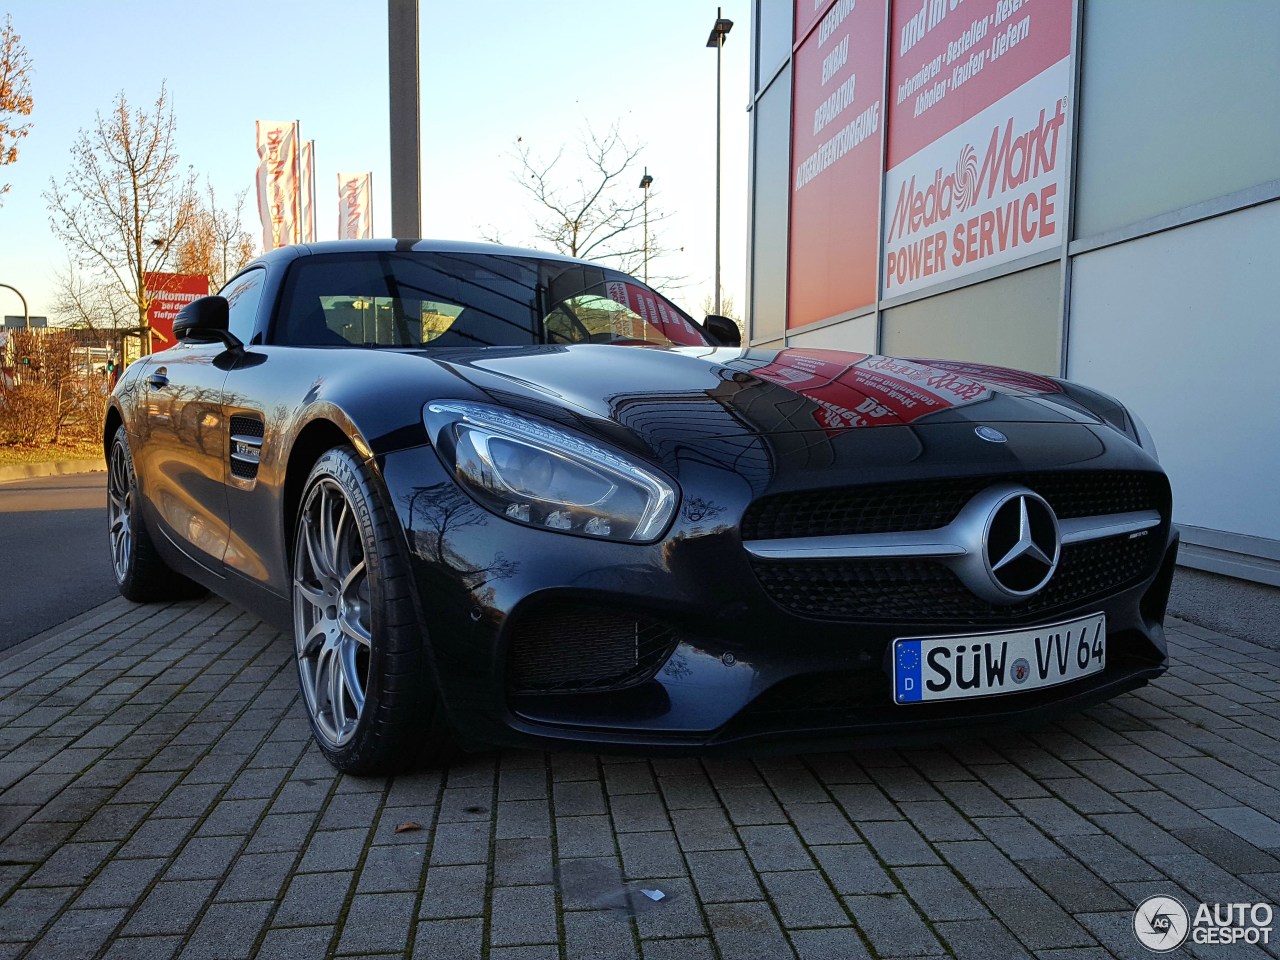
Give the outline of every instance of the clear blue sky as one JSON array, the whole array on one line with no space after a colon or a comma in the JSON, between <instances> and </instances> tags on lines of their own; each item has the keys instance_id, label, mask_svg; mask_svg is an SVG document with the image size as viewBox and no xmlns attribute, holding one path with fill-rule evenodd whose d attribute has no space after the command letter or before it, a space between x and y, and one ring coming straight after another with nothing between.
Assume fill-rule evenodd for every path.
<instances>
[{"instance_id":1,"label":"clear blue sky","mask_svg":"<svg viewBox=\"0 0 1280 960\"><path fill-rule=\"evenodd\" d=\"M336 237L336 172L374 171L376 235L389 236L386 4L382 2L227 0L217 5L136 0L0 0L34 61L34 127L15 164L0 169L0 181L12 184L0 210L0 281L22 289L34 315L51 314L52 272L65 266L66 253L51 231L43 191L69 169L72 140L122 89L131 102L149 103L166 80L176 112L180 158L211 180L222 201L249 186L244 223L261 242L253 186L255 119L301 120L303 138L316 140L319 239ZM688 278L674 298L696 315L714 284L715 51L704 46L718 6L701 0L563 0L422 3L421 7L423 233L433 237L475 239L481 227L495 226L507 243L529 243L532 206L512 181L511 149L517 137L546 155L576 140L589 123L602 130L617 120L626 138L648 144L640 159L654 177L655 204L671 214L659 229L664 246L685 249L665 262L665 271ZM736 22L723 50L723 285L741 310L744 300L750 22L748 0L721 0L725 15ZM18 298L0 288L0 313L20 313Z\"/></svg>"}]
</instances>

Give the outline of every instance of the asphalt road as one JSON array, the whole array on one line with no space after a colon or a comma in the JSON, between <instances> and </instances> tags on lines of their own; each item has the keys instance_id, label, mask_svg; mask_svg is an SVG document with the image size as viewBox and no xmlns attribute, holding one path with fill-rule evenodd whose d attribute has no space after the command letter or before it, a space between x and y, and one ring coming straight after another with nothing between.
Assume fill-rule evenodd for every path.
<instances>
[{"instance_id":1,"label":"asphalt road","mask_svg":"<svg viewBox=\"0 0 1280 960\"><path fill-rule=\"evenodd\" d=\"M92 473L0 483L0 651L57 625L117 595L110 563L106 524L106 473Z\"/></svg>"}]
</instances>

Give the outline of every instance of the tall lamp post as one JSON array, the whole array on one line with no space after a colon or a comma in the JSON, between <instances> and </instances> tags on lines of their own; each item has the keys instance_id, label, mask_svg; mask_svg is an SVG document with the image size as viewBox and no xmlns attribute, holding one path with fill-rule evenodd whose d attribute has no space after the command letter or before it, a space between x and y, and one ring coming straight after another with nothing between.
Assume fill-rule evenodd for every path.
<instances>
[{"instance_id":1,"label":"tall lamp post","mask_svg":"<svg viewBox=\"0 0 1280 960\"><path fill-rule=\"evenodd\" d=\"M647 166L639 185L644 192L644 211L643 215L644 227L644 243L643 252L644 274L643 278L646 285L648 285L649 240L647 207L649 192L653 179L647 172Z\"/></svg>"},{"instance_id":2,"label":"tall lamp post","mask_svg":"<svg viewBox=\"0 0 1280 960\"><path fill-rule=\"evenodd\" d=\"M30 317L28 305L24 296L17 288L7 284L0 283L0 287L13 291L23 303L24 323L24 329L30 331Z\"/></svg>"},{"instance_id":3,"label":"tall lamp post","mask_svg":"<svg viewBox=\"0 0 1280 960\"><path fill-rule=\"evenodd\" d=\"M733 22L722 17L722 8L718 8L716 21L708 38L707 47L717 50L716 130L716 231L715 254L715 311L718 316L721 312L721 108L721 72L722 50L725 39L733 26Z\"/></svg>"},{"instance_id":4,"label":"tall lamp post","mask_svg":"<svg viewBox=\"0 0 1280 960\"><path fill-rule=\"evenodd\" d=\"M422 237L420 159L420 104L419 9L418 0L388 0L389 70L391 235L394 239Z\"/></svg>"}]
</instances>

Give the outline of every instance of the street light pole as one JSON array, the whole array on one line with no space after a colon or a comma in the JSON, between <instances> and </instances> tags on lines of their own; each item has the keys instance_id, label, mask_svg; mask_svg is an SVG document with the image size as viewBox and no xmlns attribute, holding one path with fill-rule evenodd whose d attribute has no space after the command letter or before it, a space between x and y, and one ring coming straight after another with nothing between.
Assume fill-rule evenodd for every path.
<instances>
[{"instance_id":1,"label":"street light pole","mask_svg":"<svg viewBox=\"0 0 1280 960\"><path fill-rule=\"evenodd\" d=\"M644 211L643 215L644 227L644 245L643 252L644 274L644 283L648 285L648 275L649 241L647 207L649 192L653 179L647 172L647 165L639 185L644 192Z\"/></svg>"},{"instance_id":2,"label":"street light pole","mask_svg":"<svg viewBox=\"0 0 1280 960\"><path fill-rule=\"evenodd\" d=\"M391 217L391 237L401 239L422 236L420 161L420 77L418 0L388 0Z\"/></svg>"},{"instance_id":3,"label":"street light pole","mask_svg":"<svg viewBox=\"0 0 1280 960\"><path fill-rule=\"evenodd\" d=\"M28 305L24 296L17 288L7 284L0 283L0 287L8 289L14 292L19 298L23 302L24 330L30 331L30 317Z\"/></svg>"},{"instance_id":4,"label":"street light pole","mask_svg":"<svg viewBox=\"0 0 1280 960\"><path fill-rule=\"evenodd\" d=\"M716 21L708 38L707 46L716 48L717 54L716 123L716 204L715 277L715 313L720 316L721 310L721 72L722 50L725 39L733 25L732 21L722 17L722 8L718 8Z\"/></svg>"}]
</instances>

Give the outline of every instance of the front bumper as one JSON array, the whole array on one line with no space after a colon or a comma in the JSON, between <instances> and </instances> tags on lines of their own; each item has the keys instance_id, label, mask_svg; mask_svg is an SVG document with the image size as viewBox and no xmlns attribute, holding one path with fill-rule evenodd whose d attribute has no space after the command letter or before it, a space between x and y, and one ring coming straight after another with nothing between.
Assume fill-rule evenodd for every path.
<instances>
[{"instance_id":1,"label":"front bumper","mask_svg":"<svg viewBox=\"0 0 1280 960\"><path fill-rule=\"evenodd\" d=\"M526 528L491 514L455 486L430 448L418 447L390 454L379 464L400 518L415 573L431 659L447 715L463 744L649 751L759 750L771 744L797 749L933 740L1016 724L1037 724L1142 685L1164 672L1167 654L1162 625L1177 548L1177 532L1166 522L1151 547L1159 563L1117 592L1010 622L832 622L789 613L764 590L742 546L735 521L753 497L745 482L725 470L708 477L681 476L685 491L717 490L720 500L687 499L668 537L653 546L610 543ZM1099 610L1108 616L1108 658L1104 672L1054 687L971 700L901 706L894 704L886 652L897 637L978 633L1059 621ZM660 623L671 635L659 663L617 690L522 690L512 677L514 643L551 608L564 635L561 668L569 675L595 612L605 610L640 624Z\"/></svg>"}]
</instances>

